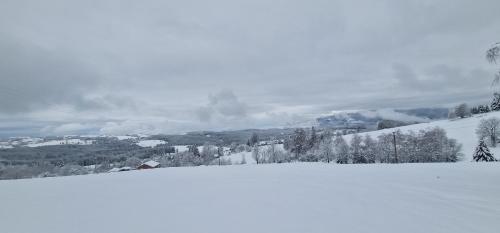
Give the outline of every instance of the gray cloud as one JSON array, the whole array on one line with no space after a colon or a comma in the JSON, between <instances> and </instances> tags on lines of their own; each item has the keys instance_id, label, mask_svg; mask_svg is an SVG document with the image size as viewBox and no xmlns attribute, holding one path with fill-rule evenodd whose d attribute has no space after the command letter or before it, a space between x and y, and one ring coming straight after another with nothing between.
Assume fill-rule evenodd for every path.
<instances>
[{"instance_id":1,"label":"gray cloud","mask_svg":"<svg viewBox=\"0 0 500 233\"><path fill-rule=\"evenodd\" d=\"M195 0L179 1L48 1L0 1L0 119L5 127L21 117L36 133L46 126L45 132L60 133L64 131L93 130L97 132L180 132L190 130L280 126L284 121L301 122L332 110L447 105L462 101L479 102L487 100L494 89L490 86L496 67L485 62L484 53L490 44L499 40L500 2L492 0L468 1L464 0L410 1L387 0L377 1L320 0L311 2L303 1L228 0L204 1ZM29 132L22 124L14 124L22 132Z\"/></svg>"},{"instance_id":2,"label":"gray cloud","mask_svg":"<svg viewBox=\"0 0 500 233\"><path fill-rule=\"evenodd\" d=\"M205 106L199 107L197 111L199 119L204 122L211 121L215 114L220 117L229 118L243 118L247 116L247 111L248 106L244 103L242 103L232 91L228 90L223 90L213 95L209 95L208 99L209 103Z\"/></svg>"},{"instance_id":3,"label":"gray cloud","mask_svg":"<svg viewBox=\"0 0 500 233\"><path fill-rule=\"evenodd\" d=\"M82 96L98 85L99 79L98 75L92 71L90 67L87 67L69 55L43 49L36 46L19 40L15 41L9 41L5 39L8 37L0 37L0 75L1 79L0 94L0 113L13 113L31 111L57 104L71 104L86 103Z\"/></svg>"}]
</instances>

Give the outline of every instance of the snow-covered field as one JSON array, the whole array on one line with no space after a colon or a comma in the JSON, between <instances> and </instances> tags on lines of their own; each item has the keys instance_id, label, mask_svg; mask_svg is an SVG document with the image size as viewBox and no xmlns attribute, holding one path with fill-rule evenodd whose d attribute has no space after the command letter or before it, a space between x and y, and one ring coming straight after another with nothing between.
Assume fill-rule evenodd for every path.
<instances>
[{"instance_id":1,"label":"snow-covered field","mask_svg":"<svg viewBox=\"0 0 500 233\"><path fill-rule=\"evenodd\" d=\"M491 233L500 232L500 163L395 164L343 165L316 163L294 163L239 166L170 168L80 176L37 179L0 181L0 232L17 233L35 232L40 233L105 233L170 232L241 233L270 232L303 233L328 232L357 233L392 232L419 233L424 232L441 233Z\"/></svg>"},{"instance_id":2,"label":"snow-covered field","mask_svg":"<svg viewBox=\"0 0 500 233\"><path fill-rule=\"evenodd\" d=\"M391 133L399 129L405 132L411 130L417 132L418 130L435 127L442 127L447 133L448 137L455 139L462 144L462 152L465 154L463 162L471 162L474 150L477 145L478 141L475 131L480 122L481 119L486 119L492 117L496 117L500 118L500 112L491 112L491 113L475 115L469 118L449 120L442 120L425 123L411 125L395 128L375 131L364 133L360 133L360 135L370 134L373 138L384 133ZM494 154L496 158L500 158L500 147L490 149ZM350 140L352 135L347 135L345 140Z\"/></svg>"},{"instance_id":3,"label":"snow-covered field","mask_svg":"<svg viewBox=\"0 0 500 233\"><path fill-rule=\"evenodd\" d=\"M162 140L142 140L135 144L139 145L137 146L146 147L153 147L151 148L158 146L156 145L166 144L166 142Z\"/></svg>"},{"instance_id":4,"label":"snow-covered field","mask_svg":"<svg viewBox=\"0 0 500 233\"><path fill-rule=\"evenodd\" d=\"M138 137L134 136L125 135L123 136L114 136L119 140L126 140L131 139L135 139Z\"/></svg>"},{"instance_id":5,"label":"snow-covered field","mask_svg":"<svg viewBox=\"0 0 500 233\"><path fill-rule=\"evenodd\" d=\"M89 145L93 143L94 141L95 140L91 140L71 139L65 139L63 140L53 140L42 142L28 144L25 146L30 147L38 147L45 146L64 145Z\"/></svg>"}]
</instances>

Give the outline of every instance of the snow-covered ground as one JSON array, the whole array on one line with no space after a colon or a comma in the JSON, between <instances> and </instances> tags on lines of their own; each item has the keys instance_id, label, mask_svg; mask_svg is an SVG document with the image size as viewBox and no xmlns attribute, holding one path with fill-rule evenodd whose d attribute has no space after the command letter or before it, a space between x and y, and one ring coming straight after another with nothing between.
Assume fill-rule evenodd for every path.
<instances>
[{"instance_id":1,"label":"snow-covered ground","mask_svg":"<svg viewBox=\"0 0 500 233\"><path fill-rule=\"evenodd\" d=\"M252 156L252 152L243 151L243 152L234 153L227 155L226 155L221 158L228 160L226 159L230 159L233 165L234 164L242 164L243 159L244 160L246 164L256 164L256 162L254 158Z\"/></svg>"},{"instance_id":2,"label":"snow-covered ground","mask_svg":"<svg viewBox=\"0 0 500 233\"><path fill-rule=\"evenodd\" d=\"M471 162L474 150L478 143L478 139L475 131L480 122L480 120L492 117L496 117L500 118L500 112L491 112L491 113L475 115L469 118L448 120L442 120L425 123L417 124L394 128L362 133L360 135L368 134L374 137L384 133L391 133L399 129L405 132L412 130L417 132L418 130L435 127L442 127L447 133L448 137L455 139L462 144L462 151L464 154L463 162ZM494 154L496 158L500 158L500 147L490 149ZM345 140L350 140L352 135L347 135Z\"/></svg>"},{"instance_id":3,"label":"snow-covered ground","mask_svg":"<svg viewBox=\"0 0 500 233\"><path fill-rule=\"evenodd\" d=\"M119 232L123 233L158 232L252 233L259 232L314 233L318 232L367 233L379 232L390 233L419 233L423 232L442 233L495 233L500 231L500 163L471 163L341 165L318 163L269 164L264 165L170 168L68 177L0 181L0 220L1 232L16 233L36 232L41 233L100 233Z\"/></svg>"},{"instance_id":4,"label":"snow-covered ground","mask_svg":"<svg viewBox=\"0 0 500 233\"><path fill-rule=\"evenodd\" d=\"M138 137L134 136L125 135L123 136L114 136L119 140L126 140L131 139L135 139Z\"/></svg>"},{"instance_id":5,"label":"snow-covered ground","mask_svg":"<svg viewBox=\"0 0 500 233\"><path fill-rule=\"evenodd\" d=\"M233 153L223 156L224 159L231 159L232 164L241 164L244 158L246 164L256 164L256 160L252 157L252 152L242 151L244 152ZM271 146L267 145L262 145L264 146L259 146L259 149L262 153L267 150ZM276 144L276 145L275 149L280 151L285 152L284 147L283 149L283 144Z\"/></svg>"},{"instance_id":6,"label":"snow-covered ground","mask_svg":"<svg viewBox=\"0 0 500 233\"><path fill-rule=\"evenodd\" d=\"M156 147L157 145L166 144L166 142L162 140L142 140L135 144L139 145L137 146L146 147Z\"/></svg>"},{"instance_id":7,"label":"snow-covered ground","mask_svg":"<svg viewBox=\"0 0 500 233\"><path fill-rule=\"evenodd\" d=\"M174 146L175 150L180 153L181 152L185 152L189 150L188 145L178 145Z\"/></svg>"},{"instance_id":8,"label":"snow-covered ground","mask_svg":"<svg viewBox=\"0 0 500 233\"><path fill-rule=\"evenodd\" d=\"M42 142L35 143L31 143L26 145L28 147L39 147L44 146L63 145L89 145L93 143L94 141L95 140L90 140L72 139L66 139L62 140L53 140Z\"/></svg>"}]
</instances>

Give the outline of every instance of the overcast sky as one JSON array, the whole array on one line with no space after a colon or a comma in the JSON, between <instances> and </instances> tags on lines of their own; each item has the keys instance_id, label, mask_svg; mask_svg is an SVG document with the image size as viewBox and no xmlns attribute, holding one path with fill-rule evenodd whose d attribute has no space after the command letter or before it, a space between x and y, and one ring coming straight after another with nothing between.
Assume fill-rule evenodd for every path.
<instances>
[{"instance_id":1,"label":"overcast sky","mask_svg":"<svg viewBox=\"0 0 500 233\"><path fill-rule=\"evenodd\" d=\"M486 0L425 0L403 1L399 0L357 1L316 0L312 1L264 0L190 1L186 0L133 1L1 0L0 8L0 135L42 134L47 135L80 134L176 133L195 130L219 130L261 127L279 127L289 123L307 122L316 116L336 110L418 107L427 106L448 106L461 102L476 103L487 102L495 89L490 85L497 66L487 63L484 52L495 42L500 41L500 0Z\"/></svg>"}]
</instances>

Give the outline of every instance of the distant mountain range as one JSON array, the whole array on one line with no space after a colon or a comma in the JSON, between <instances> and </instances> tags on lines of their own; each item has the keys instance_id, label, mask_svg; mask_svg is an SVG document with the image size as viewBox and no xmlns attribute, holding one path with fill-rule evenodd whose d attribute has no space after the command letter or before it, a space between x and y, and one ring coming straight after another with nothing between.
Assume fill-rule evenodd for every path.
<instances>
[{"instance_id":1,"label":"distant mountain range","mask_svg":"<svg viewBox=\"0 0 500 233\"><path fill-rule=\"evenodd\" d=\"M447 118L448 114L448 108L414 108L412 109L392 109L348 111L335 112L330 115L317 118L318 125L323 128L346 129L353 129L372 130L377 129L379 122L389 122L398 126L403 125L426 122Z\"/></svg>"}]
</instances>

